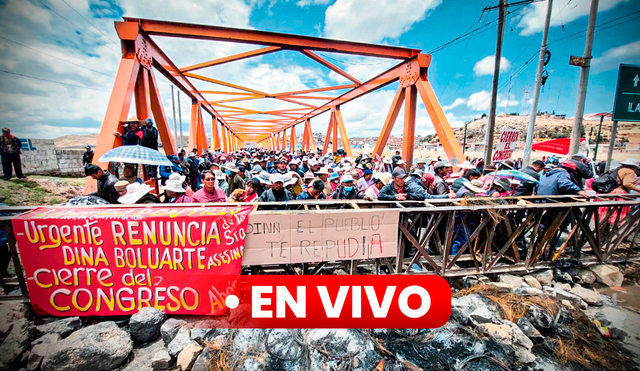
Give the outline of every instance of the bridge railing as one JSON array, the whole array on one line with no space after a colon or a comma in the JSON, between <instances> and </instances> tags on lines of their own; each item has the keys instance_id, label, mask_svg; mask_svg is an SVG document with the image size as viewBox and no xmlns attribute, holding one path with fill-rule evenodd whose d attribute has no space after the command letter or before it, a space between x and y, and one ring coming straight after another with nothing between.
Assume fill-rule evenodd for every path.
<instances>
[{"instance_id":1,"label":"bridge railing","mask_svg":"<svg viewBox=\"0 0 640 371\"><path fill-rule=\"evenodd\" d=\"M335 201L271 203L257 203L255 213L325 211L329 213L341 209L400 209L398 228L398 249L395 257L365 260L273 265L255 265L243 268L246 274L261 274L283 270L290 274L316 274L340 269L353 274L436 274L447 277L475 274L487 274L533 270L568 262L574 264L613 263L640 259L640 248L636 242L640 228L640 195L599 195L590 199L569 196L500 198L481 198L446 200L406 201ZM0 217L0 226L7 234L11 257L17 274L17 280L3 282L18 284L25 299L27 295L26 282L14 236L11 220L15 215L33 210L36 207L2 207L0 213L10 216ZM144 204L135 207L165 208L168 206ZM108 204L107 208L126 208L132 206ZM193 207L194 204L173 204L172 207ZM12 299L17 296L1 296L0 300ZM76 208L94 208L100 206L72 206ZM220 205L244 205L241 203L225 203ZM216 204L201 204L208 207Z\"/></svg>"}]
</instances>

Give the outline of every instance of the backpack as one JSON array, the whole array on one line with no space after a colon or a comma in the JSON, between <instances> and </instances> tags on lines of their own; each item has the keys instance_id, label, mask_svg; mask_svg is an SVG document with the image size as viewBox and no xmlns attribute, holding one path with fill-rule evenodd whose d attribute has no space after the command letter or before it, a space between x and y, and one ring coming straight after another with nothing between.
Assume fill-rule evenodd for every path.
<instances>
[{"instance_id":1,"label":"backpack","mask_svg":"<svg viewBox=\"0 0 640 371\"><path fill-rule=\"evenodd\" d=\"M593 181L592 185L592 189L598 193L609 193L619 186L620 184L618 180L618 169L608 171Z\"/></svg>"}]
</instances>

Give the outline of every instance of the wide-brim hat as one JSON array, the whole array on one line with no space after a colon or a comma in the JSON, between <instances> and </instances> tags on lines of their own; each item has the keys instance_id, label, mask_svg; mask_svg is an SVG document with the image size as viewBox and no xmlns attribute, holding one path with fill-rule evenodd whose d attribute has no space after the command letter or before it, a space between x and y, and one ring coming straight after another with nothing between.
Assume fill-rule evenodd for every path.
<instances>
[{"instance_id":1,"label":"wide-brim hat","mask_svg":"<svg viewBox=\"0 0 640 371\"><path fill-rule=\"evenodd\" d=\"M186 191L183 187L183 183L185 182L186 178L185 176L181 176L181 175L177 173L173 173L166 182L164 187L163 187L166 192L166 190L178 193L185 193Z\"/></svg>"},{"instance_id":2,"label":"wide-brim hat","mask_svg":"<svg viewBox=\"0 0 640 371\"><path fill-rule=\"evenodd\" d=\"M478 194L476 193L481 193L485 192L482 181L478 180L479 179L474 179L474 180L466 182L463 183L464 187L465 187L472 192Z\"/></svg>"},{"instance_id":3,"label":"wide-brim hat","mask_svg":"<svg viewBox=\"0 0 640 371\"><path fill-rule=\"evenodd\" d=\"M224 173L222 171L218 170L214 170L213 172L216 180L222 180L226 179L226 177Z\"/></svg>"},{"instance_id":4,"label":"wide-brim hat","mask_svg":"<svg viewBox=\"0 0 640 371\"><path fill-rule=\"evenodd\" d=\"M469 169L475 168L474 164L473 166L469 161L464 161L464 162L456 166L460 168Z\"/></svg>"},{"instance_id":5,"label":"wide-brim hat","mask_svg":"<svg viewBox=\"0 0 640 371\"><path fill-rule=\"evenodd\" d=\"M639 162L640 161L630 158L629 158L624 161L620 162L621 165L625 165L635 167L640 167Z\"/></svg>"},{"instance_id":6,"label":"wide-brim hat","mask_svg":"<svg viewBox=\"0 0 640 371\"><path fill-rule=\"evenodd\" d=\"M329 174L331 173L327 170L329 169L323 168L318 169L318 171L314 172L319 175L320 174Z\"/></svg>"},{"instance_id":7,"label":"wide-brim hat","mask_svg":"<svg viewBox=\"0 0 640 371\"><path fill-rule=\"evenodd\" d=\"M118 199L118 202L122 204L134 204L141 198L148 193L154 188L146 184L142 184L135 182L127 185L127 194L126 194Z\"/></svg>"},{"instance_id":8,"label":"wide-brim hat","mask_svg":"<svg viewBox=\"0 0 640 371\"><path fill-rule=\"evenodd\" d=\"M236 173L240 172L239 171L232 162L227 164L226 164L222 167L232 172Z\"/></svg>"},{"instance_id":9,"label":"wide-brim hat","mask_svg":"<svg viewBox=\"0 0 640 371\"><path fill-rule=\"evenodd\" d=\"M496 179L494 182L494 186L498 186L505 190L510 190L511 188L511 184L508 179L501 178L500 179Z\"/></svg>"},{"instance_id":10,"label":"wide-brim hat","mask_svg":"<svg viewBox=\"0 0 640 371\"><path fill-rule=\"evenodd\" d=\"M391 158L386 157L384 158L383 159L383 163L386 164L391 164L392 162Z\"/></svg>"},{"instance_id":11,"label":"wide-brim hat","mask_svg":"<svg viewBox=\"0 0 640 371\"><path fill-rule=\"evenodd\" d=\"M311 172L306 172L304 176L304 179L314 179L315 177L315 175Z\"/></svg>"},{"instance_id":12,"label":"wide-brim hat","mask_svg":"<svg viewBox=\"0 0 640 371\"><path fill-rule=\"evenodd\" d=\"M131 116L125 121L123 121L128 123L131 122L136 122L140 123L140 120L136 117L138 116Z\"/></svg>"}]
</instances>

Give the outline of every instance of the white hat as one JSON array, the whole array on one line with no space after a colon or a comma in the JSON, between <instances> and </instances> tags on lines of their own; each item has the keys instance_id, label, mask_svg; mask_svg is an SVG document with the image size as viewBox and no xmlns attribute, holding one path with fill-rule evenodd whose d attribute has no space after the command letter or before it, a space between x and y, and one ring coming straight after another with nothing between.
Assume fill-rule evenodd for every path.
<instances>
[{"instance_id":1,"label":"white hat","mask_svg":"<svg viewBox=\"0 0 640 371\"><path fill-rule=\"evenodd\" d=\"M239 171L232 162L227 164L226 163L223 167L228 170L235 173L238 173Z\"/></svg>"},{"instance_id":2,"label":"white hat","mask_svg":"<svg viewBox=\"0 0 640 371\"><path fill-rule=\"evenodd\" d=\"M350 174L346 174L341 177L341 183L347 182L351 181L352 183L354 180L353 176Z\"/></svg>"},{"instance_id":3,"label":"white hat","mask_svg":"<svg viewBox=\"0 0 640 371\"><path fill-rule=\"evenodd\" d=\"M381 172L377 172L375 173L374 173L372 178L377 179L383 183L385 185L389 183L390 179L390 177L385 173Z\"/></svg>"},{"instance_id":4,"label":"white hat","mask_svg":"<svg viewBox=\"0 0 640 371\"><path fill-rule=\"evenodd\" d=\"M289 163L291 164L298 165L300 164L300 160L298 159L292 159Z\"/></svg>"},{"instance_id":5,"label":"white hat","mask_svg":"<svg viewBox=\"0 0 640 371\"><path fill-rule=\"evenodd\" d=\"M194 157L197 155L193 152L189 152L188 157Z\"/></svg>"},{"instance_id":6,"label":"white hat","mask_svg":"<svg viewBox=\"0 0 640 371\"><path fill-rule=\"evenodd\" d=\"M222 171L218 170L214 170L213 172L216 180L222 180L226 179L225 175Z\"/></svg>"},{"instance_id":7,"label":"white hat","mask_svg":"<svg viewBox=\"0 0 640 371\"><path fill-rule=\"evenodd\" d=\"M305 173L304 178L305 179L314 179L315 177L315 175L311 172L309 171Z\"/></svg>"},{"instance_id":8,"label":"white hat","mask_svg":"<svg viewBox=\"0 0 640 371\"><path fill-rule=\"evenodd\" d=\"M464 182L463 185L472 192L475 193L481 193L485 192L482 181L479 180L479 179L475 179L469 182Z\"/></svg>"},{"instance_id":9,"label":"white hat","mask_svg":"<svg viewBox=\"0 0 640 371\"><path fill-rule=\"evenodd\" d=\"M319 168L321 169L317 169L319 170L314 173L318 174L330 174L330 173L327 168Z\"/></svg>"},{"instance_id":10,"label":"white hat","mask_svg":"<svg viewBox=\"0 0 640 371\"><path fill-rule=\"evenodd\" d=\"M127 185L127 193L119 198L118 202L122 204L134 204L141 198L152 190L152 187L146 184L142 184L135 182Z\"/></svg>"},{"instance_id":11,"label":"white hat","mask_svg":"<svg viewBox=\"0 0 640 371\"><path fill-rule=\"evenodd\" d=\"M275 183L280 182L284 183L285 181L284 176L278 173L275 173L270 175L270 179L271 183Z\"/></svg>"},{"instance_id":12,"label":"white hat","mask_svg":"<svg viewBox=\"0 0 640 371\"><path fill-rule=\"evenodd\" d=\"M282 175L283 181L285 187L291 185L295 184L297 181L297 179L292 177L291 173L287 173Z\"/></svg>"},{"instance_id":13,"label":"white hat","mask_svg":"<svg viewBox=\"0 0 640 371\"><path fill-rule=\"evenodd\" d=\"M391 164L392 162L391 158L386 157L384 158L383 159L383 163L386 164Z\"/></svg>"},{"instance_id":14,"label":"white hat","mask_svg":"<svg viewBox=\"0 0 640 371\"><path fill-rule=\"evenodd\" d=\"M461 164L460 164L456 166L460 168L471 169L476 167L473 165L468 161L465 161Z\"/></svg>"},{"instance_id":15,"label":"white hat","mask_svg":"<svg viewBox=\"0 0 640 371\"><path fill-rule=\"evenodd\" d=\"M395 164L400 165L405 164L407 163L403 160L401 159Z\"/></svg>"},{"instance_id":16,"label":"white hat","mask_svg":"<svg viewBox=\"0 0 640 371\"><path fill-rule=\"evenodd\" d=\"M314 166L318 165L318 162L314 159L312 159L308 161L308 165L310 166Z\"/></svg>"},{"instance_id":17,"label":"white hat","mask_svg":"<svg viewBox=\"0 0 640 371\"><path fill-rule=\"evenodd\" d=\"M302 161L308 161L309 160L308 156L303 156Z\"/></svg>"},{"instance_id":18,"label":"white hat","mask_svg":"<svg viewBox=\"0 0 640 371\"><path fill-rule=\"evenodd\" d=\"M178 193L185 193L186 191L182 186L186 178L185 176L182 176L178 173L172 173L169 177L164 187L163 186L164 190L167 190L172 191Z\"/></svg>"},{"instance_id":19,"label":"white hat","mask_svg":"<svg viewBox=\"0 0 640 371\"><path fill-rule=\"evenodd\" d=\"M257 176L257 181L258 179L261 184L271 184L270 181L270 174L263 170Z\"/></svg>"},{"instance_id":20,"label":"white hat","mask_svg":"<svg viewBox=\"0 0 640 371\"><path fill-rule=\"evenodd\" d=\"M620 162L621 165L633 166L634 167L639 167L639 161L631 158L629 158L624 161Z\"/></svg>"}]
</instances>

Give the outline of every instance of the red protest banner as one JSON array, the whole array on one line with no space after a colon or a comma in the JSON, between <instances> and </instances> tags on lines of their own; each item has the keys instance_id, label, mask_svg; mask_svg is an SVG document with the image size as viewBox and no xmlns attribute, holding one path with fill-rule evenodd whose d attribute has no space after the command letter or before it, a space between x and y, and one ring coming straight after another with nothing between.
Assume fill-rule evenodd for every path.
<instances>
[{"instance_id":1,"label":"red protest banner","mask_svg":"<svg viewBox=\"0 0 640 371\"><path fill-rule=\"evenodd\" d=\"M239 277L249 214L253 207L221 207L135 208L39 208L12 220L19 251L25 270L31 303L36 313L60 316L119 315L135 313L144 306L154 307L167 313L211 315L223 314L227 309L221 298L234 292L238 282L230 278Z\"/></svg>"}]
</instances>

